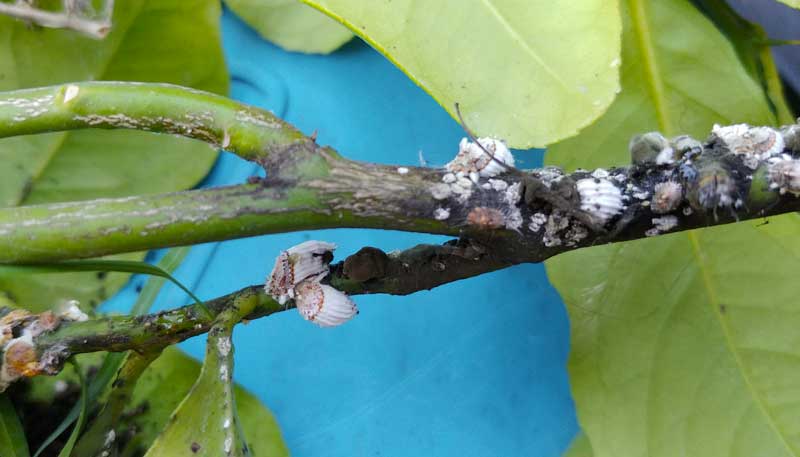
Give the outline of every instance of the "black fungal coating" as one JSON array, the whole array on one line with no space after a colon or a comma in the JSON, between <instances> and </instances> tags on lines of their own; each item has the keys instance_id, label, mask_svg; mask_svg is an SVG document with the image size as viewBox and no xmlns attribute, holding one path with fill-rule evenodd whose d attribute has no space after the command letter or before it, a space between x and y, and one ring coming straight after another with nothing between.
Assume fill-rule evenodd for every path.
<instances>
[{"instance_id":1,"label":"black fungal coating","mask_svg":"<svg viewBox=\"0 0 800 457\"><path fill-rule=\"evenodd\" d=\"M372 247L364 247L354 254L346 258L343 265L343 274L350 279L357 281L366 281L373 279L381 278L385 276L389 258L382 250Z\"/></svg>"}]
</instances>

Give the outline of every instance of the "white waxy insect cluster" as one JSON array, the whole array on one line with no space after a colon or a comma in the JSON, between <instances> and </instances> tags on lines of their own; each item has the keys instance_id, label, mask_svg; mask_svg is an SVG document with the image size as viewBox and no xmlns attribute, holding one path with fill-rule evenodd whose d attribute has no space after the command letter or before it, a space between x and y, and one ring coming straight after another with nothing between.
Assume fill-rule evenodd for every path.
<instances>
[{"instance_id":1,"label":"white waxy insect cluster","mask_svg":"<svg viewBox=\"0 0 800 457\"><path fill-rule=\"evenodd\" d=\"M289 299L294 299L297 308L302 317L322 327L337 326L349 320L358 313L355 303L344 293L330 286L321 284L321 280L329 273L329 262L332 257L332 253L336 248L335 244L312 240L297 245L281 253L276 259L273 270L267 279L265 289L268 294L281 304L285 304Z\"/></svg>"},{"instance_id":2,"label":"white waxy insect cluster","mask_svg":"<svg viewBox=\"0 0 800 457\"><path fill-rule=\"evenodd\" d=\"M67 300L61 305L59 314L63 319L72 321L76 321L80 322L85 321L89 319L88 315L80 309L79 305L79 301L75 300Z\"/></svg>"},{"instance_id":3,"label":"white waxy insect cluster","mask_svg":"<svg viewBox=\"0 0 800 457\"><path fill-rule=\"evenodd\" d=\"M656 184L654 188L654 194L650 206L651 210L658 214L665 214L677 209L681 202L683 197L682 192L682 186L678 182L672 181L667 181Z\"/></svg>"},{"instance_id":4,"label":"white waxy insect cluster","mask_svg":"<svg viewBox=\"0 0 800 457\"><path fill-rule=\"evenodd\" d=\"M781 153L785 147L784 136L776 130L769 127L756 127L745 124L738 124L727 126L722 126L715 124L712 130L713 135L722 141L731 153L743 156L743 163L751 169L757 168L760 161Z\"/></svg>"},{"instance_id":5,"label":"white waxy insect cluster","mask_svg":"<svg viewBox=\"0 0 800 457\"><path fill-rule=\"evenodd\" d=\"M504 210L505 227L511 230L519 231L523 224L524 219L518 206L517 205L522 197L522 189L520 183L515 183L507 187L503 192L503 199L506 206Z\"/></svg>"},{"instance_id":6,"label":"white waxy insect cluster","mask_svg":"<svg viewBox=\"0 0 800 457\"><path fill-rule=\"evenodd\" d=\"M450 210L447 208L440 208L442 207L438 208L434 211L434 217L435 219L440 221L448 219L450 216Z\"/></svg>"},{"instance_id":7,"label":"white waxy insect cluster","mask_svg":"<svg viewBox=\"0 0 800 457\"><path fill-rule=\"evenodd\" d=\"M576 187L580 197L582 210L590 214L600 222L605 223L624 209L623 198L621 190L609 180L605 179L589 178L577 180Z\"/></svg>"},{"instance_id":8,"label":"white waxy insect cluster","mask_svg":"<svg viewBox=\"0 0 800 457\"><path fill-rule=\"evenodd\" d=\"M459 150L455 158L444 166L448 172L443 175L442 182L434 185L430 190L433 197L438 200L442 200L453 197L462 203L468 201L472 194L475 186L480 184L480 178L491 178L507 171L514 166L514 158L511 152L502 140L490 138L481 138L477 140L483 148L463 137L459 144ZM492 190L500 191L505 189L505 183L500 180L490 179L481 186L487 190Z\"/></svg>"},{"instance_id":9,"label":"white waxy insect cluster","mask_svg":"<svg viewBox=\"0 0 800 457\"><path fill-rule=\"evenodd\" d=\"M459 177L469 177L471 181L477 183L479 177L490 178L507 171L507 167L514 167L514 158L510 150L502 140L490 138L478 138L479 145L470 141L466 138L462 138L459 147L459 151L454 159L446 165L446 169Z\"/></svg>"},{"instance_id":10,"label":"white waxy insect cluster","mask_svg":"<svg viewBox=\"0 0 800 457\"><path fill-rule=\"evenodd\" d=\"M770 189L774 190L778 190L781 195L791 193L800 197L800 161L787 157L776 161L769 166L768 175L769 177Z\"/></svg>"},{"instance_id":11,"label":"white waxy insect cluster","mask_svg":"<svg viewBox=\"0 0 800 457\"><path fill-rule=\"evenodd\" d=\"M529 230L533 232L538 232L542 227L548 220L548 216L543 213L536 213L531 216L531 220L528 226Z\"/></svg>"},{"instance_id":12,"label":"white waxy insect cluster","mask_svg":"<svg viewBox=\"0 0 800 457\"><path fill-rule=\"evenodd\" d=\"M678 226L678 218L673 215L667 215L661 217L652 219L653 227L645 232L645 235L649 237L658 235L669 231Z\"/></svg>"}]
</instances>

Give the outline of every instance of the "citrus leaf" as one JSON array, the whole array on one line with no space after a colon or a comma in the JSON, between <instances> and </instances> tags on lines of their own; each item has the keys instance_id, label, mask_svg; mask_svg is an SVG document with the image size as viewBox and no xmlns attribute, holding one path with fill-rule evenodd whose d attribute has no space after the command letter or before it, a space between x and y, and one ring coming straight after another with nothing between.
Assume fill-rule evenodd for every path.
<instances>
[{"instance_id":1,"label":"citrus leaf","mask_svg":"<svg viewBox=\"0 0 800 457\"><path fill-rule=\"evenodd\" d=\"M0 275L0 293L7 294L8 298L18 306L35 313L56 308L68 300L78 300L82 306L92 309L114 294L114 292L126 282L129 275L124 273L112 273L100 272L94 273L76 272L70 273L32 275ZM133 253L107 257L105 259L136 260L144 259L144 254Z\"/></svg>"},{"instance_id":2,"label":"citrus leaf","mask_svg":"<svg viewBox=\"0 0 800 457\"><path fill-rule=\"evenodd\" d=\"M800 411L800 398L793 386L800 371L800 348L793 344L798 318L791 305L795 296L793 272L800 268L799 217L790 215L772 219L767 226L755 221L576 251L546 262L549 277L562 295L570 313L572 342L569 369L579 420L596 457L663 456L713 457L735 455L788 456L800 454L800 426L795 419ZM606 115L578 138L556 146L547 155L548 162L571 167L625 162L629 136L651 130L661 130L670 135L687 132L704 138L714 122L748 122L767 125L775 122L764 94L739 61L730 43L688 2L676 0L628 0L624 17L623 92Z\"/></svg>"},{"instance_id":3,"label":"citrus leaf","mask_svg":"<svg viewBox=\"0 0 800 457\"><path fill-rule=\"evenodd\" d=\"M668 135L688 134L704 139L714 123L746 122L761 125L772 125L775 121L762 90L743 67L731 45L710 22L687 2L682 0L627 0L623 5L623 49L621 75L623 89L607 113L578 136L551 146L545 158L547 162L570 169L629 164L630 159L627 146L632 135L658 129Z\"/></svg>"},{"instance_id":4,"label":"citrus leaf","mask_svg":"<svg viewBox=\"0 0 800 457\"><path fill-rule=\"evenodd\" d=\"M795 8L800 9L800 0L777 0L791 7Z\"/></svg>"},{"instance_id":5,"label":"citrus leaf","mask_svg":"<svg viewBox=\"0 0 800 457\"><path fill-rule=\"evenodd\" d=\"M141 409L142 413L130 416L128 425L136 431L135 438L131 444L146 449L165 427L172 413L191 388L201 371L200 364L194 359L174 347L170 347L147 369L138 382L131 401L132 409L136 410ZM254 395L237 386L235 390L236 409L240 418L246 441L252 454L265 457L283 457L289 455L281 436L280 430L274 417Z\"/></svg>"},{"instance_id":6,"label":"citrus leaf","mask_svg":"<svg viewBox=\"0 0 800 457\"><path fill-rule=\"evenodd\" d=\"M226 5L249 25L257 30L261 36L287 50L311 53L327 54L334 51L353 38L353 34L345 27L316 10L300 3L296 0L225 0Z\"/></svg>"},{"instance_id":7,"label":"citrus leaf","mask_svg":"<svg viewBox=\"0 0 800 457\"><path fill-rule=\"evenodd\" d=\"M25 435L14 407L7 395L4 393L0 395L0 456L9 457L30 457L27 441Z\"/></svg>"},{"instance_id":8,"label":"citrus leaf","mask_svg":"<svg viewBox=\"0 0 800 457\"><path fill-rule=\"evenodd\" d=\"M770 49L771 43L768 36L762 27L743 18L724 0L691 0L721 30L734 46L738 56L745 68L754 80L758 81L767 95L770 102L772 110L781 124L790 124L795 122L795 117L792 113L785 98L782 83Z\"/></svg>"},{"instance_id":9,"label":"citrus leaf","mask_svg":"<svg viewBox=\"0 0 800 457\"><path fill-rule=\"evenodd\" d=\"M579 433L573 440L568 449L563 455L563 457L593 457L593 453L590 442L584 433Z\"/></svg>"},{"instance_id":10,"label":"citrus leaf","mask_svg":"<svg viewBox=\"0 0 800 457\"><path fill-rule=\"evenodd\" d=\"M219 24L220 6L216 0L128 0L116 3L112 30L106 39L99 41L65 30L36 28L6 17L0 17L0 91L80 80L128 80L168 82L221 93L227 92L228 78L221 49ZM132 131L107 131L87 130L11 138L0 141L0 206L123 196L172 191L191 187L205 175L215 160L217 152L204 144L183 138ZM13 300L29 309L41 310L66 299L76 299L84 303L99 303L124 283L128 275L112 274L104 276L83 273L61 278L21 278L0 282L0 291L6 291ZM130 260L143 258L140 253L120 257Z\"/></svg>"},{"instance_id":11,"label":"citrus leaf","mask_svg":"<svg viewBox=\"0 0 800 457\"><path fill-rule=\"evenodd\" d=\"M619 86L618 73L621 28L616 1L602 0L467 0L447 0L432 2L405 0L365 2L361 0L302 0L339 20L385 55L454 116L454 106L458 101L467 124L481 135L504 138L512 147L523 148L545 145L576 134L579 129L590 124L608 108Z\"/></svg>"}]
</instances>

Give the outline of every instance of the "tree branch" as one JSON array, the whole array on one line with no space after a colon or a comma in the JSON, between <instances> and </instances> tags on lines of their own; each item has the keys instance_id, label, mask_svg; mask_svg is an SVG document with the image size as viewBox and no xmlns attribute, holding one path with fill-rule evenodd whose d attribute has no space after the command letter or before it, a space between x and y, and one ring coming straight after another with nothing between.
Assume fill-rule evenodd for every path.
<instances>
[{"instance_id":1,"label":"tree branch","mask_svg":"<svg viewBox=\"0 0 800 457\"><path fill-rule=\"evenodd\" d=\"M440 246L424 245L388 255L369 247L332 266L328 283L349 294L384 293L403 295L524 262L539 262L565 251L599 244L629 240L800 210L800 124L779 130L741 125L715 128L704 144L686 137L668 141L655 132L636 137L631 146L632 166L566 173L554 167L525 171L499 167L491 175L471 169L461 175L452 163L445 169L382 166L347 160L266 113L216 96L163 85L102 84L86 83L0 95L0 136L85 127L132 128L179 134L223 145L267 168L266 180L236 186L161 195L0 209L0 263L46 262L312 228L363 227L458 235L459 239ZM18 376L57 371L67 356L82 352L156 349L207 331L221 311L253 307L247 318L258 318L284 309L256 285L207 303L212 315L203 315L193 306L141 317L108 317L53 327L51 319L30 316L3 318L7 328L34 326L33 344L17 336L14 347L6 345L0 383L8 380L7 366ZM457 166L470 168L485 159L461 150Z\"/></svg>"},{"instance_id":2,"label":"tree branch","mask_svg":"<svg viewBox=\"0 0 800 457\"><path fill-rule=\"evenodd\" d=\"M254 285L204 303L210 313L202 312L196 304L143 316L107 316L84 321L65 321L48 311L36 316L20 310L13 311L7 308L0 310L0 334L7 337L0 342L5 345L0 372L0 387L19 378L59 372L68 358L76 354L100 351L120 352L130 350L145 353L157 352L167 346L207 332L223 316L239 314L249 321L293 308L293 301L282 306L265 292L263 285ZM331 266L331 275L325 280L336 287L353 295L377 293L404 295L509 266L513 263L496 255L488 247L465 241L452 241L442 245L420 245L401 252L386 254L373 248L360 251L342 262ZM365 262L376 262L382 262L379 276L373 272L369 278L357 280L350 276ZM10 372L5 367L25 367ZM20 337L9 339L14 335L27 335L31 338Z\"/></svg>"},{"instance_id":3,"label":"tree branch","mask_svg":"<svg viewBox=\"0 0 800 457\"><path fill-rule=\"evenodd\" d=\"M788 126L781 132L768 128L744 126L717 127L705 143L683 138L680 147L653 133L641 137L633 153L637 162L628 167L566 173L554 167L528 171L500 168L490 175L469 172L470 178L444 169L382 166L345 160L330 148L320 146L268 112L240 104L220 96L169 85L132 83L80 83L0 94L0 137L79 128L124 128L183 135L227 148L266 167L268 178L258 183L169 194L0 209L0 263L47 262L313 228L363 227L458 235L488 246L505 264L541 261L566 250L800 210L800 161L792 156L800 153L800 125ZM462 159L461 167L473 167L481 158ZM666 188L672 189L667 208L663 208Z\"/></svg>"},{"instance_id":4,"label":"tree branch","mask_svg":"<svg viewBox=\"0 0 800 457\"><path fill-rule=\"evenodd\" d=\"M97 39L105 38L111 30L111 25L110 14L113 9L113 0L108 0L106 7L106 17L102 19L96 20L89 19L76 15L71 11L57 12L53 12L31 7L24 3L17 2L13 4L5 3L0 3L0 14L31 22L43 27L68 29L76 31Z\"/></svg>"},{"instance_id":5,"label":"tree branch","mask_svg":"<svg viewBox=\"0 0 800 457\"><path fill-rule=\"evenodd\" d=\"M348 161L327 148L308 143L270 159L270 177L258 183L153 196L134 197L0 209L0 262L13 263L47 262L274 233L323 228L377 228L464 236L482 243L500 244L513 262L539 262L565 251L593 245L636 239L800 210L799 188L800 161L780 154L759 159L726 150L719 139L711 139L701 151L668 165L644 164L566 174L555 168L506 173L474 184L465 178L457 179L445 169L391 167ZM590 196L582 196L578 186L605 185L599 192L614 193L613 214L598 213ZM666 183L677 187L671 210L653 210L653 200Z\"/></svg>"}]
</instances>

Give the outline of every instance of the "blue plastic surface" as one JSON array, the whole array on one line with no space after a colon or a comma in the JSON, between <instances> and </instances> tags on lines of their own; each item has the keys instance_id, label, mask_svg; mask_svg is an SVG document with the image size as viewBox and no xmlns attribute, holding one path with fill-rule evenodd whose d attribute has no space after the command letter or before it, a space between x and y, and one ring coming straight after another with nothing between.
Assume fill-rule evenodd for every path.
<instances>
[{"instance_id":1,"label":"blue plastic surface","mask_svg":"<svg viewBox=\"0 0 800 457\"><path fill-rule=\"evenodd\" d=\"M558 456L566 448L577 429L565 366L569 344L567 316L560 299L548 282L542 265L523 265L405 297L356 296L361 313L353 321L335 329L319 329L291 311L237 327L235 379L259 396L277 417L290 450L294 457L341 456ZM247 103L269 108L306 132L318 131L318 143L331 145L349 158L387 163L417 165L420 150L430 165L441 166L452 157L464 132L426 93L375 51L356 39L331 56L311 56L285 52L268 43L226 10L223 20L225 50L233 79L232 96ZM338 260L368 244L387 250L406 248L422 242L440 242L445 238L398 232L358 230L329 230L260 237L194 247L176 275L202 298L211 298L263 281L279 251L310 238L336 242ZM255 166L225 153L204 185L236 184L257 171ZM169 308L188 303L182 292L169 286L159 298L156 308ZM126 310L132 302L138 277L103 309ZM184 342L182 347L197 358L203 357L205 337ZM516 155L526 167L540 163L541 152L521 152Z\"/></svg>"}]
</instances>

